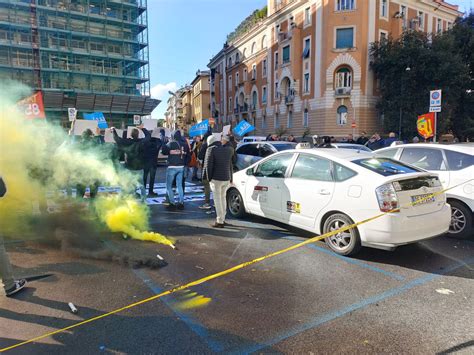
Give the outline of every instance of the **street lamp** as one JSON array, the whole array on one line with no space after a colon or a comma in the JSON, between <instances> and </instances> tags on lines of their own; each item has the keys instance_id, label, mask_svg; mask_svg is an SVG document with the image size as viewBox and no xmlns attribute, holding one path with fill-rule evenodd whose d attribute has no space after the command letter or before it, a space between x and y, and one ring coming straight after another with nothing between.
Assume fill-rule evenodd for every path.
<instances>
[{"instance_id":1,"label":"street lamp","mask_svg":"<svg viewBox=\"0 0 474 355\"><path fill-rule=\"evenodd\" d=\"M400 101L399 116L399 128L398 139L401 140L402 128L402 105ZM401 84L400 99L402 99L403 91L403 75L402 73L401 80ZM406 74L407 73L411 71L411 69L408 65L405 69Z\"/></svg>"}]
</instances>

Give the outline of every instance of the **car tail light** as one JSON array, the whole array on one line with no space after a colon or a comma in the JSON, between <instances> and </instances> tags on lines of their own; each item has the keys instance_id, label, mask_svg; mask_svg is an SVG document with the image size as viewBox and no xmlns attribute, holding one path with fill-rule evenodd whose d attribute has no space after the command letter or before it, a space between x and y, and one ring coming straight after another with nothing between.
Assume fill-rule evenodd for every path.
<instances>
[{"instance_id":1,"label":"car tail light","mask_svg":"<svg viewBox=\"0 0 474 355\"><path fill-rule=\"evenodd\" d=\"M387 212L391 211L394 212L398 212L399 205L398 200L394 186L390 183L381 186L376 189L376 194L378 201L380 210L383 212Z\"/></svg>"}]
</instances>

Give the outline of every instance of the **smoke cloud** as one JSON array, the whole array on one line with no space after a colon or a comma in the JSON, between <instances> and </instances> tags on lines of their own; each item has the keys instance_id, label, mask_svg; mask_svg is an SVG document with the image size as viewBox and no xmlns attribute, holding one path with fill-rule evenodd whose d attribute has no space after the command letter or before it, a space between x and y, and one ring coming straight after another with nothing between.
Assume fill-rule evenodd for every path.
<instances>
[{"instance_id":1,"label":"smoke cloud","mask_svg":"<svg viewBox=\"0 0 474 355\"><path fill-rule=\"evenodd\" d=\"M6 238L18 239L32 236L36 238L46 235L54 235L57 228L64 230L71 230L72 226L67 224L71 215L80 219L82 224L91 226L100 233L101 228L107 228L112 232L124 233L135 239L153 242L173 246L172 242L159 233L148 232L149 208L144 204L138 203L130 194L134 194L140 177L122 167L111 159L114 148L114 144L104 144L86 149L68 135L63 128L44 120L27 120L15 105L19 100L32 94L28 88L18 83L2 81L0 101L0 173L7 187L7 193L0 201L0 232ZM97 183L104 186L117 186L129 194L111 195L100 194L92 201L85 203L79 199L65 199L60 190L67 188L75 188L77 184L88 186ZM59 205L59 211L56 210L54 219L47 215L48 203L52 200ZM79 238L83 238L79 233L74 233Z\"/></svg>"}]
</instances>

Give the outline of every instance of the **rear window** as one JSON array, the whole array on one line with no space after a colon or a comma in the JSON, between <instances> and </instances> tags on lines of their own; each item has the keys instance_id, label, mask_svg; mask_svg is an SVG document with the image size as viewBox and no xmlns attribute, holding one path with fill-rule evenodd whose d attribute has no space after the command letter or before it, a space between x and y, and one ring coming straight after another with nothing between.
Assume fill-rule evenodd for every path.
<instances>
[{"instance_id":1,"label":"rear window","mask_svg":"<svg viewBox=\"0 0 474 355\"><path fill-rule=\"evenodd\" d=\"M413 173L423 171L407 165L401 162L386 158L369 158L367 159L362 159L351 161L354 163L365 168L384 176L390 176L400 174Z\"/></svg>"},{"instance_id":2,"label":"rear window","mask_svg":"<svg viewBox=\"0 0 474 355\"><path fill-rule=\"evenodd\" d=\"M455 171L464 169L474 164L474 156L472 155L462 153L454 151L449 150L445 150L446 157L448 162L449 170L453 170Z\"/></svg>"},{"instance_id":3,"label":"rear window","mask_svg":"<svg viewBox=\"0 0 474 355\"><path fill-rule=\"evenodd\" d=\"M295 147L295 145L291 144L276 144L272 146L275 147L278 151L282 151L292 149L296 148Z\"/></svg>"}]
</instances>

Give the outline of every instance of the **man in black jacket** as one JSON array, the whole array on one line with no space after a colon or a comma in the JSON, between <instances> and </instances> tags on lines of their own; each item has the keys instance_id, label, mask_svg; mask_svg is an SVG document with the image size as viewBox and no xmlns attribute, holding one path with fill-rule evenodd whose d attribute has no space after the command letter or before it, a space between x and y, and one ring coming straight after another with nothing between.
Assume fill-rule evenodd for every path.
<instances>
[{"instance_id":1,"label":"man in black jacket","mask_svg":"<svg viewBox=\"0 0 474 355\"><path fill-rule=\"evenodd\" d=\"M4 239L0 234L0 278L3 283L5 292L7 297L9 297L13 295L19 291L24 288L27 282L26 279L14 280L12 273L12 269L11 264L6 252L4 245ZM6 187L3 179L0 176L0 198L6 194Z\"/></svg>"},{"instance_id":2,"label":"man in black jacket","mask_svg":"<svg viewBox=\"0 0 474 355\"><path fill-rule=\"evenodd\" d=\"M142 126L133 129L131 133L131 139L119 137L114 127L111 128L113 133L114 139L120 149L125 152L125 167L130 170L137 171L141 170L145 168L145 161L144 157L145 145L150 141L151 137L151 133ZM145 189L146 185L142 185L144 186L139 186L141 191L141 198L145 200L146 191ZM146 138L139 138L139 132L138 128L142 130Z\"/></svg>"},{"instance_id":3,"label":"man in black jacket","mask_svg":"<svg viewBox=\"0 0 474 355\"><path fill-rule=\"evenodd\" d=\"M215 228L224 228L226 212L226 192L232 181L233 169L233 161L234 151L231 145L227 144L229 141L229 136L222 136L221 141L221 145L213 145L212 138L215 136L209 136L208 141L209 147L206 153L204 168L206 176L210 183L210 186L213 192L216 211L216 222L211 226Z\"/></svg>"},{"instance_id":4,"label":"man in black jacket","mask_svg":"<svg viewBox=\"0 0 474 355\"><path fill-rule=\"evenodd\" d=\"M143 183L146 189L148 175L150 176L149 181L149 190L148 197L157 197L158 195L153 191L156 173L158 160L158 155L160 150L162 146L162 140L159 138L151 137L149 141L144 142L144 150L143 154L144 162Z\"/></svg>"}]
</instances>

